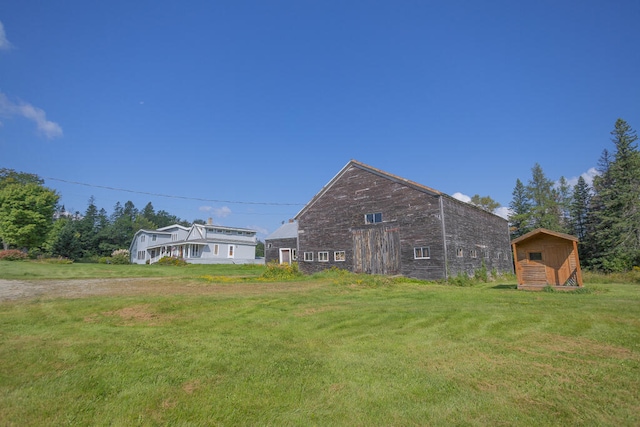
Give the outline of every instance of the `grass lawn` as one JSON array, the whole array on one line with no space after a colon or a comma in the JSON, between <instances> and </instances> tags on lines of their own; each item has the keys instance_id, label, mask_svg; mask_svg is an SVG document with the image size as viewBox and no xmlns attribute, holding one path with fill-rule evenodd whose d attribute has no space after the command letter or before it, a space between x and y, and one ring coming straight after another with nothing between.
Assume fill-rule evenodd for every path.
<instances>
[{"instance_id":1,"label":"grass lawn","mask_svg":"<svg viewBox=\"0 0 640 427\"><path fill-rule=\"evenodd\" d=\"M640 424L640 285L623 283L587 285L590 293L519 292L509 283L494 283L465 287L379 280L363 276L328 274L281 283L247 282L245 271L227 272L231 276L244 276L242 284L201 279L190 271L170 266L175 295L117 295L80 298L45 298L0 302L0 425L394 425L592 425L631 426ZM54 277L97 277L69 264L71 273ZM23 264L4 262L0 264L0 278L5 278L5 264ZM209 269L207 274L215 278L226 273Z\"/></svg>"}]
</instances>

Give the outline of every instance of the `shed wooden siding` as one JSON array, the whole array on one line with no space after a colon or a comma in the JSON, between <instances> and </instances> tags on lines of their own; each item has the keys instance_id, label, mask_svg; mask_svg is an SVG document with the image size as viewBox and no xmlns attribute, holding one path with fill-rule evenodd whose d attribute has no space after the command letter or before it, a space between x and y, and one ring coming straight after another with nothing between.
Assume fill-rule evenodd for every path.
<instances>
[{"instance_id":1,"label":"shed wooden siding","mask_svg":"<svg viewBox=\"0 0 640 427\"><path fill-rule=\"evenodd\" d=\"M582 286L582 280L577 252L577 241L545 233L541 233L523 241L513 244L513 248L516 258L516 271L519 286L531 285L536 286L563 286L567 285L576 286ZM541 253L542 260L531 260L529 253Z\"/></svg>"},{"instance_id":2,"label":"shed wooden siding","mask_svg":"<svg viewBox=\"0 0 640 427\"><path fill-rule=\"evenodd\" d=\"M507 223L504 219L411 182L381 173L368 167L349 163L298 215L298 258L301 272L312 273L331 267L347 269L351 271L376 272L387 274L396 274L428 280L436 280L448 277L447 264L453 262L454 272L471 272L482 265L479 247L477 259L456 260L456 246L468 248L485 245L504 254L502 260L492 260L487 269L495 268L500 272L513 272ZM383 222L379 224L365 224L365 214L381 213ZM430 255L429 259L415 259L413 250L418 247L429 248ZM345 251L346 261L335 261L334 251ZM329 261L318 262L318 252L329 252ZM313 252L313 262L304 262L304 252ZM447 218L446 237L453 242L445 244L444 218Z\"/></svg>"}]
</instances>

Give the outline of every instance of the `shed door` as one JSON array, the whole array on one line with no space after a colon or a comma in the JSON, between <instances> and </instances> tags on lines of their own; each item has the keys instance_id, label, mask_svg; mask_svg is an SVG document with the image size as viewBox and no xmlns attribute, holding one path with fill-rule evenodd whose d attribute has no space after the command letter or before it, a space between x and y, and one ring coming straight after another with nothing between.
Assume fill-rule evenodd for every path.
<instances>
[{"instance_id":1,"label":"shed door","mask_svg":"<svg viewBox=\"0 0 640 427\"><path fill-rule=\"evenodd\" d=\"M359 229L353 231L354 272L360 273L393 275L400 273L400 241L398 228L386 227L377 227L373 228Z\"/></svg>"},{"instance_id":2,"label":"shed door","mask_svg":"<svg viewBox=\"0 0 640 427\"><path fill-rule=\"evenodd\" d=\"M547 282L548 284L557 286L564 285L571 275L570 260L571 249L565 245L550 245L545 247L545 251L547 255Z\"/></svg>"}]
</instances>

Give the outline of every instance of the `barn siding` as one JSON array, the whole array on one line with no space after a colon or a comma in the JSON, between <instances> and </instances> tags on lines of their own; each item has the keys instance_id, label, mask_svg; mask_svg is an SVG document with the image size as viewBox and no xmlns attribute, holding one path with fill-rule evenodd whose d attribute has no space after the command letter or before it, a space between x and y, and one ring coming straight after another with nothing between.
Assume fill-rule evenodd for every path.
<instances>
[{"instance_id":1,"label":"barn siding","mask_svg":"<svg viewBox=\"0 0 640 427\"><path fill-rule=\"evenodd\" d=\"M265 241L265 263L274 262L279 262L279 252L280 248L290 248L292 249L297 248L297 238L284 238L280 239L270 239ZM267 245L271 244L270 249Z\"/></svg>"},{"instance_id":2,"label":"barn siding","mask_svg":"<svg viewBox=\"0 0 640 427\"><path fill-rule=\"evenodd\" d=\"M447 244L447 256L450 276L461 274L472 274L484 264L488 271L495 270L500 273L513 273L513 263L507 222L502 218L468 204L448 197L443 197L443 203ZM458 250L462 250L462 256L458 256ZM476 257L472 257L472 251L476 252Z\"/></svg>"},{"instance_id":3,"label":"barn siding","mask_svg":"<svg viewBox=\"0 0 640 427\"><path fill-rule=\"evenodd\" d=\"M501 272L513 272L507 222L501 218L464 203L436 193L432 194L354 165L345 169L338 179L334 180L321 196L313 200L297 217L299 229L298 238L299 251L298 258L301 272L312 273L331 267L343 268L352 271L363 265L360 257L367 256L367 252L361 252L354 258L354 232L382 227L395 232L399 241L399 273L405 276L431 280L446 278L447 259L454 273L463 272L471 273L482 265L481 251L478 247L478 259L456 259L456 247L469 248L484 245L502 253L502 258L485 260L488 270L494 268ZM365 224L365 214L382 212L383 224ZM431 259L414 259L414 247L429 247ZM334 261L334 251L345 251L346 262ZM329 262L318 262L319 251L329 251ZM304 262L304 252L313 252L313 262ZM442 217L441 197L444 201L445 222ZM445 244L443 226L446 221L447 246Z\"/></svg>"}]
</instances>

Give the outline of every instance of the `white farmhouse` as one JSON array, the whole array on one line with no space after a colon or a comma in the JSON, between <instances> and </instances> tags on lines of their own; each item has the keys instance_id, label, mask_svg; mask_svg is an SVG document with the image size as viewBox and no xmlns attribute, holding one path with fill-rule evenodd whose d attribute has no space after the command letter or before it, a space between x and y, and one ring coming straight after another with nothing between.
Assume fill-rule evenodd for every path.
<instances>
[{"instance_id":1,"label":"white farmhouse","mask_svg":"<svg viewBox=\"0 0 640 427\"><path fill-rule=\"evenodd\" d=\"M256 260L255 249L257 244L256 231L248 229L222 226L210 224L194 224L189 227L177 224L153 230L140 230L135 234L129 249L132 263L140 264L153 263L164 257L176 257L195 264L242 264L262 262L262 260Z\"/></svg>"}]
</instances>

